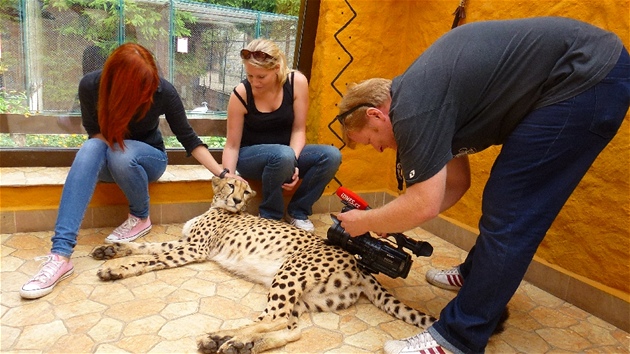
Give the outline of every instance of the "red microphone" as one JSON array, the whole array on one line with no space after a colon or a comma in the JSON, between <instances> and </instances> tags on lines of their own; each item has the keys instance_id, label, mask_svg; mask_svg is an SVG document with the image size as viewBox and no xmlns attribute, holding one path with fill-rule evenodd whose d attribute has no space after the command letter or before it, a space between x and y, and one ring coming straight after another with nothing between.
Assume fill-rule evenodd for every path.
<instances>
[{"instance_id":1,"label":"red microphone","mask_svg":"<svg viewBox=\"0 0 630 354\"><path fill-rule=\"evenodd\" d=\"M361 210L369 210L370 208L367 202L359 196L352 191L347 188L341 186L336 190L336 195L341 199L343 203L351 207Z\"/></svg>"}]
</instances>

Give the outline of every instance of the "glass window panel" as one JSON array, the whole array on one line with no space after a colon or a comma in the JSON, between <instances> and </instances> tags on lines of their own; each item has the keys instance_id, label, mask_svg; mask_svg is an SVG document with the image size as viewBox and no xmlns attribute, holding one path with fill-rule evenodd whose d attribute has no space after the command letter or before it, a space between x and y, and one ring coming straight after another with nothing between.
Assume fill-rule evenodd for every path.
<instances>
[{"instance_id":1,"label":"glass window panel","mask_svg":"<svg viewBox=\"0 0 630 354\"><path fill-rule=\"evenodd\" d=\"M224 122L228 99L232 89L246 76L238 52L252 39L262 37L275 41L286 53L289 66L293 66L299 17L190 1L148 0L2 0L0 6L0 148L12 148L77 147L86 137L80 122L80 110L77 92L78 83L85 73L102 68L106 57L116 46L128 41L140 43L154 53L162 76L174 84L180 94L191 119L210 122L194 122L196 131L210 147L222 147L225 140ZM169 148L182 148L167 128L163 129ZM294 14L299 9L300 1L282 1L282 7L291 7ZM204 102L208 108L208 113L192 112ZM253 6L272 8L271 1L257 2ZM216 124L223 120L223 126Z\"/></svg>"}]
</instances>

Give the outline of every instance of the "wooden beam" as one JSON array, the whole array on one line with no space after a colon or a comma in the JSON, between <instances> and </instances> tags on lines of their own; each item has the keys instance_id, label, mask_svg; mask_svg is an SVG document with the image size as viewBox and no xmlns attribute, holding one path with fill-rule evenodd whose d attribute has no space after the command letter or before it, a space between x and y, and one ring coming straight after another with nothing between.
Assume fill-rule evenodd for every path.
<instances>
[{"instance_id":1,"label":"wooden beam","mask_svg":"<svg viewBox=\"0 0 630 354\"><path fill-rule=\"evenodd\" d=\"M27 134L86 134L79 115L35 115L27 116L16 114L0 114L0 133ZM188 121L195 131L200 136L226 136L226 114L205 114L203 115L189 115ZM165 118L160 118L160 129L165 137L173 135Z\"/></svg>"},{"instance_id":2,"label":"wooden beam","mask_svg":"<svg viewBox=\"0 0 630 354\"><path fill-rule=\"evenodd\" d=\"M63 149L57 148L42 148L30 149L16 148L6 149L0 149L0 167L70 167L79 148L67 148ZM197 160L193 157L187 157L184 149L167 149L169 164L176 165L189 165L198 164ZM211 154L220 164L222 160L222 149L210 149Z\"/></svg>"}]
</instances>

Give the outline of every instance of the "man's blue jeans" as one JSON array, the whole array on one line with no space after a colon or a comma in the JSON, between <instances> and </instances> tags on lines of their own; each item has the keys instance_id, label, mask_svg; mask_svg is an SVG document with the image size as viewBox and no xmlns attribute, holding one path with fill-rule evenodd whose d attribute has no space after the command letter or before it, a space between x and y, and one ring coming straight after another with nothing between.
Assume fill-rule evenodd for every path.
<instances>
[{"instance_id":1,"label":"man's blue jeans","mask_svg":"<svg viewBox=\"0 0 630 354\"><path fill-rule=\"evenodd\" d=\"M480 233L475 245L459 268L465 282L458 294L442 311L439 320L428 330L438 343L456 353L482 353L500 317L519 285L539 245L564 204L599 154L617 132L624 119L630 103L630 61L625 49L618 63L603 81L577 96L556 104L538 109L528 114L507 139L493 167L483 193L482 214L479 224ZM618 161L625 165L629 161Z\"/></svg>"},{"instance_id":2,"label":"man's blue jeans","mask_svg":"<svg viewBox=\"0 0 630 354\"><path fill-rule=\"evenodd\" d=\"M98 181L111 182L116 182L129 201L130 214L143 219L149 217L149 204L148 183L157 180L165 171L167 164L167 153L145 143L133 140L125 140L125 151L121 150L116 144L116 149L111 149L105 142L99 139L93 138L86 141L79 150L76 155L65 182L59 207L51 252L66 257L70 257L77 242L77 234Z\"/></svg>"},{"instance_id":3,"label":"man's blue jeans","mask_svg":"<svg viewBox=\"0 0 630 354\"><path fill-rule=\"evenodd\" d=\"M295 154L293 149L287 145L267 144L263 144L240 148L237 169L239 173L243 178L262 181L262 201L259 207L260 217L278 220L282 219L284 215L284 205L282 185L293 176L295 165ZM341 163L341 154L337 147L325 145L306 145L300 154L298 161L299 176L301 181L291 200L287 206L287 214L295 219L306 220L312 213L312 206L321 196L326 186L333 178Z\"/></svg>"}]
</instances>

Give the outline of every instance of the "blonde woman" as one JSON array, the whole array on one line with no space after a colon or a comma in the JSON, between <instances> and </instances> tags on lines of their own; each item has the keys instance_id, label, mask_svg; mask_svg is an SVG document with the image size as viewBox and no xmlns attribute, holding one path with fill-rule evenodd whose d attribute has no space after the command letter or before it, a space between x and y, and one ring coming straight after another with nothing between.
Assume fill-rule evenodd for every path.
<instances>
[{"instance_id":1,"label":"blonde woman","mask_svg":"<svg viewBox=\"0 0 630 354\"><path fill-rule=\"evenodd\" d=\"M314 232L314 226L308 218L312 213L312 206L321 196L325 187L333 178L341 162L341 153L334 146L306 144L306 119L308 107L308 82L304 75L287 67L285 55L274 42L264 39L254 39L240 53L247 76L233 91L228 104L227 139L223 154L223 165L227 174L237 172L246 179L262 181L262 201L259 207L260 217L281 220L285 215L283 190L296 190L286 208L287 220L293 225L310 232Z\"/></svg>"}]
</instances>

